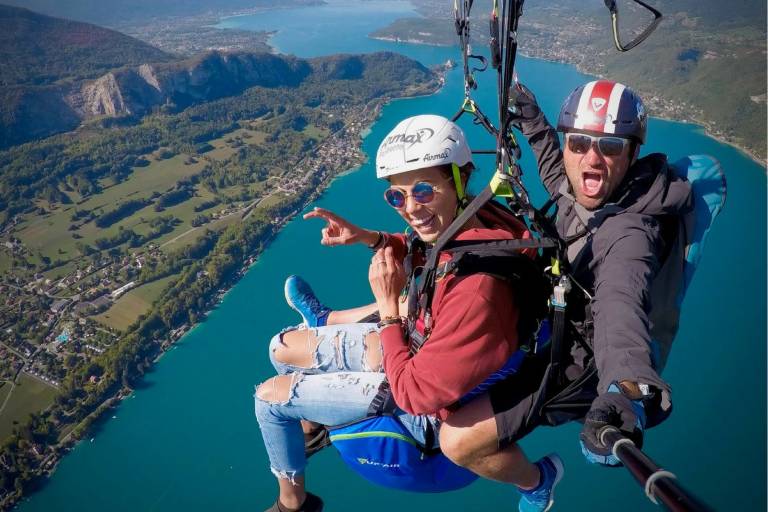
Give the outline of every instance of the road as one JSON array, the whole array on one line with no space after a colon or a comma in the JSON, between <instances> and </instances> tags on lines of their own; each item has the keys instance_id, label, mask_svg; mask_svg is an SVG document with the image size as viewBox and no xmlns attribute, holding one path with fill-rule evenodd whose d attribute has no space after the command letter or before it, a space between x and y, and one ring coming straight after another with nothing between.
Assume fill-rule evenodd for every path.
<instances>
[{"instance_id":1,"label":"road","mask_svg":"<svg viewBox=\"0 0 768 512\"><path fill-rule=\"evenodd\" d=\"M6 397L1 406L0 404L0 416L1 416L13 392L15 387L15 382L10 380L10 384L11 388Z\"/></svg>"}]
</instances>

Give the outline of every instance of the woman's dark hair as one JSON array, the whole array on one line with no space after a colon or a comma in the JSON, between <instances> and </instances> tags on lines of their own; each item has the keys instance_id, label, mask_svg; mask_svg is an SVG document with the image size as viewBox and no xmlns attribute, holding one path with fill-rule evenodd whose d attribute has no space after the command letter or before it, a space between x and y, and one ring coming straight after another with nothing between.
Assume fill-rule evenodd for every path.
<instances>
[{"instance_id":1,"label":"woman's dark hair","mask_svg":"<svg viewBox=\"0 0 768 512\"><path fill-rule=\"evenodd\" d=\"M469 162L463 166L459 168L461 176L467 181L471 175L475 168L474 164L471 162ZM440 166L440 172L447 178L452 177L453 175L452 164L448 164Z\"/></svg>"}]
</instances>

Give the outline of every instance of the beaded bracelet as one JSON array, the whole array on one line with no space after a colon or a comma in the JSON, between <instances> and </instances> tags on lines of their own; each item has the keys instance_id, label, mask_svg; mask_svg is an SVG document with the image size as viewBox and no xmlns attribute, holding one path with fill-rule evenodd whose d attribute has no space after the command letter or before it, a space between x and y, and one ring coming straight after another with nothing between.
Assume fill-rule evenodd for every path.
<instances>
[{"instance_id":1,"label":"beaded bracelet","mask_svg":"<svg viewBox=\"0 0 768 512\"><path fill-rule=\"evenodd\" d=\"M381 236L377 243L370 247L374 252L383 247L389 242L389 235L385 233L381 232L378 232L382 235Z\"/></svg>"},{"instance_id":2,"label":"beaded bracelet","mask_svg":"<svg viewBox=\"0 0 768 512\"><path fill-rule=\"evenodd\" d=\"M373 250L376 250L382 241L384 237L384 236L383 232L379 231L377 231L378 237L375 243L368 245L367 247Z\"/></svg>"},{"instance_id":3,"label":"beaded bracelet","mask_svg":"<svg viewBox=\"0 0 768 512\"><path fill-rule=\"evenodd\" d=\"M396 317L386 317L382 319L376 324L379 329L392 325L399 325L402 327L403 323L403 319L398 316Z\"/></svg>"}]
</instances>

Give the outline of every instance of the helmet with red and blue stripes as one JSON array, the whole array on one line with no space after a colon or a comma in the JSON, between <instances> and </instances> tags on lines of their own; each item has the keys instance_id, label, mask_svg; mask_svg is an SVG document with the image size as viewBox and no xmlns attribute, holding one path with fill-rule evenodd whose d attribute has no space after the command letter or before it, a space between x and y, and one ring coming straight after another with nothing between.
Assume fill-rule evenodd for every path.
<instances>
[{"instance_id":1,"label":"helmet with red and blue stripes","mask_svg":"<svg viewBox=\"0 0 768 512\"><path fill-rule=\"evenodd\" d=\"M570 132L575 131L601 135L607 134L634 139L642 145L645 141L647 126L647 112L640 97L630 88L622 84L607 80L596 80L580 86L571 93L562 106L558 119L557 127L558 131Z\"/></svg>"}]
</instances>

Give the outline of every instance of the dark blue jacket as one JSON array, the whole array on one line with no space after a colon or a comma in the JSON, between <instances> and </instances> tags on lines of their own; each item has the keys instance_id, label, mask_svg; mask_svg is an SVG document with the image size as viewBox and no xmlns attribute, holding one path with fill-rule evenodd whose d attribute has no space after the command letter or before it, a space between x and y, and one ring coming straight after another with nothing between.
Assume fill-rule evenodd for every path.
<instances>
[{"instance_id":1,"label":"dark blue jacket","mask_svg":"<svg viewBox=\"0 0 768 512\"><path fill-rule=\"evenodd\" d=\"M569 242L568 256L574 279L583 289L587 298L582 328L591 338L599 377L598 392L603 394L612 382L630 381L651 386L662 392L661 408L667 411L671 405L670 386L659 376L678 326L679 310L665 310L662 304L656 309L651 301L662 303L665 297L676 296L676 288L683 280L665 268L667 283L654 282L680 237L676 231L681 217L693 207L690 183L676 176L668 166L666 156L656 153L637 160L629 169L624 180L605 204L597 210L588 211L575 201L566 175L558 135L540 113L536 118L522 123L522 130L536 155L541 179L550 196L559 195L557 225L559 235Z\"/></svg>"}]
</instances>

